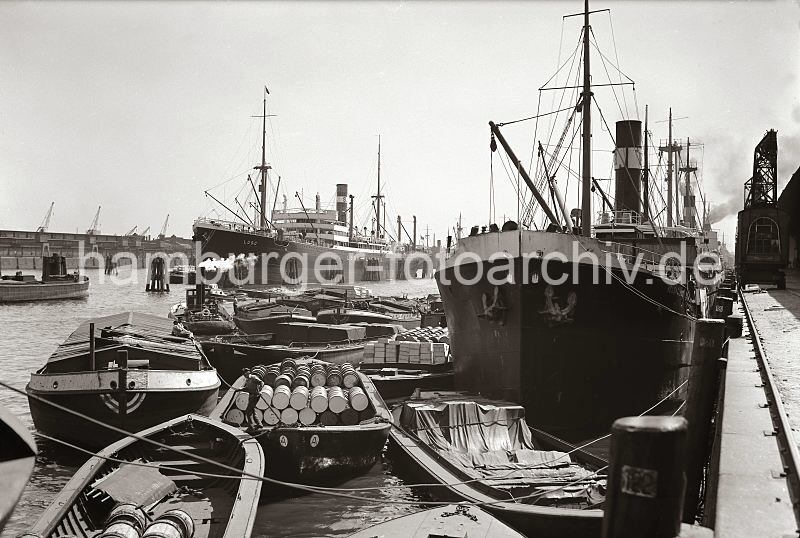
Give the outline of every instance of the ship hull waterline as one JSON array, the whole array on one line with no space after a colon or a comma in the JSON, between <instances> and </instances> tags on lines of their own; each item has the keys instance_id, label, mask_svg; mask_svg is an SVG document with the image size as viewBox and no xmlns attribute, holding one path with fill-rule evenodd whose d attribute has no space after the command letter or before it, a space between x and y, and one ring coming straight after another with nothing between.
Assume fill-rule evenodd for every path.
<instances>
[{"instance_id":1,"label":"ship hull waterline","mask_svg":"<svg viewBox=\"0 0 800 538\"><path fill-rule=\"evenodd\" d=\"M593 284L593 265L549 260L546 268L551 279L568 276L563 284L548 284L542 276L541 260L515 258L513 282L496 286L487 281L487 271L496 264L484 261L451 266L435 274L445 308L455 366L455 388L521 403L531 425L573 442L605 435L616 418L649 412L657 414L679 413L687 395L686 384L690 370L696 308L685 285L665 282L648 271L640 271L631 285L617 280L623 278L616 270L610 284L605 283L605 268L599 271L603 283ZM462 284L455 278L457 270L467 282L480 272L484 276L473 284ZM523 281L523 267L528 276Z\"/></svg>"}]
</instances>

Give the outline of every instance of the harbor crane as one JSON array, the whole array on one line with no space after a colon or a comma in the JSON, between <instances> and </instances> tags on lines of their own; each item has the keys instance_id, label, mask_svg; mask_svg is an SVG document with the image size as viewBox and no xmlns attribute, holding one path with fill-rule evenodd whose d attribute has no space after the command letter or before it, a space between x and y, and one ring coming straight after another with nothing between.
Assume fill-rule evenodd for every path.
<instances>
[{"instance_id":1,"label":"harbor crane","mask_svg":"<svg viewBox=\"0 0 800 538\"><path fill-rule=\"evenodd\" d=\"M98 226L101 207L102 206L98 206L98 208L92 221L92 222L86 232L87 235L96 235L99 231Z\"/></svg>"},{"instance_id":2,"label":"harbor crane","mask_svg":"<svg viewBox=\"0 0 800 538\"><path fill-rule=\"evenodd\" d=\"M52 202L42 222L38 228L37 227L37 232L45 232L48 230L51 218L54 205L54 202Z\"/></svg>"},{"instance_id":3,"label":"harbor crane","mask_svg":"<svg viewBox=\"0 0 800 538\"><path fill-rule=\"evenodd\" d=\"M169 220L169 215L168 213L164 222L160 232L158 236L158 239L164 239L165 237L166 232Z\"/></svg>"}]
</instances>

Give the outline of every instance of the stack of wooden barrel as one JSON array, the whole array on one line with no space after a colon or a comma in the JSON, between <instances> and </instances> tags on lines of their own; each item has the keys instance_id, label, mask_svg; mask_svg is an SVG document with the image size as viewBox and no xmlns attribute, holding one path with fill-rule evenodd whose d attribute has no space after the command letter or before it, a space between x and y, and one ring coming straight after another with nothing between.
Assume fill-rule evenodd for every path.
<instances>
[{"instance_id":1,"label":"stack of wooden barrel","mask_svg":"<svg viewBox=\"0 0 800 538\"><path fill-rule=\"evenodd\" d=\"M375 415L354 367L349 362L338 365L309 360L299 362L292 359L286 359L280 364L254 366L251 372L265 382L256 406L255 417L257 423L268 426L301 424L305 426L318 425L330 426L341 425L354 425ZM250 395L241 391L233 398L224 420L239 425L245 424L245 413Z\"/></svg>"}]
</instances>

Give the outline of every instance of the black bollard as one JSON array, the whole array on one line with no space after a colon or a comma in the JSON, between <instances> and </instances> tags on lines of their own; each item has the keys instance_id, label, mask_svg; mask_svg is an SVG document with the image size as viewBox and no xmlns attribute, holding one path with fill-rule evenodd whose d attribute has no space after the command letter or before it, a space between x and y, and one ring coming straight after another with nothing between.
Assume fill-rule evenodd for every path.
<instances>
[{"instance_id":1,"label":"black bollard","mask_svg":"<svg viewBox=\"0 0 800 538\"><path fill-rule=\"evenodd\" d=\"M660 416L622 417L612 425L611 459L605 503L602 536L608 538L639 536L672 538L679 535L684 496L687 429L687 422L683 417Z\"/></svg>"},{"instance_id":2,"label":"black bollard","mask_svg":"<svg viewBox=\"0 0 800 538\"><path fill-rule=\"evenodd\" d=\"M687 445L691 448L687 455L687 483L683 516L683 522L693 523L696 517L702 483L704 478L704 468L709 456L710 433L714 404L718 394L719 367L718 363L726 336L726 328L725 321L721 319L699 319L696 323L691 365L688 382L688 393L684 415L688 422L688 436Z\"/></svg>"}]
</instances>

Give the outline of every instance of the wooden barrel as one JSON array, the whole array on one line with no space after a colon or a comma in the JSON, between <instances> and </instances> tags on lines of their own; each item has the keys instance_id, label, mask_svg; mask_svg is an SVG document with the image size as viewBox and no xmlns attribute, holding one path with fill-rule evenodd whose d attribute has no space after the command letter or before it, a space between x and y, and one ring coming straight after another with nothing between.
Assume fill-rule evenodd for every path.
<instances>
[{"instance_id":1,"label":"wooden barrel","mask_svg":"<svg viewBox=\"0 0 800 538\"><path fill-rule=\"evenodd\" d=\"M287 374L282 374L276 377L275 384L275 389L279 386L284 386L291 387L292 382L294 377Z\"/></svg>"},{"instance_id":2,"label":"wooden barrel","mask_svg":"<svg viewBox=\"0 0 800 538\"><path fill-rule=\"evenodd\" d=\"M194 522L190 515L183 511L175 509L166 512L148 526L142 535L142 538L193 538L195 529Z\"/></svg>"},{"instance_id":3,"label":"wooden barrel","mask_svg":"<svg viewBox=\"0 0 800 538\"><path fill-rule=\"evenodd\" d=\"M350 426L358 424L359 416L358 412L348 405L339 415L339 420L341 425L346 425Z\"/></svg>"},{"instance_id":4,"label":"wooden barrel","mask_svg":"<svg viewBox=\"0 0 800 538\"><path fill-rule=\"evenodd\" d=\"M328 388L328 407L330 411L337 414L342 412L347 407L347 400L341 388L337 386Z\"/></svg>"},{"instance_id":5,"label":"wooden barrel","mask_svg":"<svg viewBox=\"0 0 800 538\"><path fill-rule=\"evenodd\" d=\"M341 368L342 376L342 384L344 388L349 389L357 385L359 380L358 376L354 368L348 364L346 364Z\"/></svg>"},{"instance_id":6,"label":"wooden barrel","mask_svg":"<svg viewBox=\"0 0 800 538\"><path fill-rule=\"evenodd\" d=\"M360 412L365 410L369 405L369 400L367 396L363 390L359 387L352 387L348 392L348 397L350 405L355 411Z\"/></svg>"},{"instance_id":7,"label":"wooden barrel","mask_svg":"<svg viewBox=\"0 0 800 538\"><path fill-rule=\"evenodd\" d=\"M267 370L265 374L263 379L266 385L275 386L276 379L280 374L280 368L276 365L271 365Z\"/></svg>"},{"instance_id":8,"label":"wooden barrel","mask_svg":"<svg viewBox=\"0 0 800 538\"><path fill-rule=\"evenodd\" d=\"M241 410L246 410L249 402L249 393L245 392L239 392L236 396L234 401L237 408Z\"/></svg>"},{"instance_id":9,"label":"wooden barrel","mask_svg":"<svg viewBox=\"0 0 800 538\"><path fill-rule=\"evenodd\" d=\"M309 407L306 407L299 411L299 419L300 423L307 426L311 425L315 423L317 418L317 414L314 410Z\"/></svg>"},{"instance_id":10,"label":"wooden barrel","mask_svg":"<svg viewBox=\"0 0 800 538\"><path fill-rule=\"evenodd\" d=\"M260 397L256 405L256 408L262 410L262 411L266 409L270 406L274 392L271 386L266 385L261 389Z\"/></svg>"},{"instance_id":11,"label":"wooden barrel","mask_svg":"<svg viewBox=\"0 0 800 538\"><path fill-rule=\"evenodd\" d=\"M327 386L332 387L340 386L342 382L342 378L340 370L337 366L333 365L328 371L327 376Z\"/></svg>"},{"instance_id":12,"label":"wooden barrel","mask_svg":"<svg viewBox=\"0 0 800 538\"><path fill-rule=\"evenodd\" d=\"M336 426L339 422L338 416L330 410L327 410L319 415L319 420L320 424L327 426Z\"/></svg>"},{"instance_id":13,"label":"wooden barrel","mask_svg":"<svg viewBox=\"0 0 800 538\"><path fill-rule=\"evenodd\" d=\"M327 380L327 373L324 366L320 364L315 364L311 371L310 381L312 387L317 387L326 385Z\"/></svg>"},{"instance_id":14,"label":"wooden barrel","mask_svg":"<svg viewBox=\"0 0 800 538\"><path fill-rule=\"evenodd\" d=\"M317 413L322 413L328 409L328 396L327 389L323 386L316 386L311 390L310 397L310 408Z\"/></svg>"},{"instance_id":15,"label":"wooden barrel","mask_svg":"<svg viewBox=\"0 0 800 538\"><path fill-rule=\"evenodd\" d=\"M233 408L226 413L225 417L225 421L229 422L233 424L240 425L244 422L244 413L241 409Z\"/></svg>"},{"instance_id":16,"label":"wooden barrel","mask_svg":"<svg viewBox=\"0 0 800 538\"><path fill-rule=\"evenodd\" d=\"M116 505L106 521L102 537L117 538L139 538L147 523L147 519L143 511L135 505L127 503Z\"/></svg>"},{"instance_id":17,"label":"wooden barrel","mask_svg":"<svg viewBox=\"0 0 800 538\"><path fill-rule=\"evenodd\" d=\"M297 410L291 407L287 407L281 411L281 422L287 425L297 424L299 418Z\"/></svg>"},{"instance_id":18,"label":"wooden barrel","mask_svg":"<svg viewBox=\"0 0 800 538\"><path fill-rule=\"evenodd\" d=\"M292 392L290 399L290 406L296 410L299 411L307 406L309 397L309 392L307 387L303 386L297 386Z\"/></svg>"},{"instance_id":19,"label":"wooden barrel","mask_svg":"<svg viewBox=\"0 0 800 538\"><path fill-rule=\"evenodd\" d=\"M297 373L299 374L293 379L291 386L294 388L299 386L310 387L310 381L309 376L301 373Z\"/></svg>"},{"instance_id":20,"label":"wooden barrel","mask_svg":"<svg viewBox=\"0 0 800 538\"><path fill-rule=\"evenodd\" d=\"M263 420L266 425L270 426L274 426L280 422L280 411L275 408L271 406L263 411Z\"/></svg>"},{"instance_id":21,"label":"wooden barrel","mask_svg":"<svg viewBox=\"0 0 800 538\"><path fill-rule=\"evenodd\" d=\"M285 409L289 407L291 394L291 390L287 385L281 385L275 388L271 403L276 409L281 410Z\"/></svg>"}]
</instances>

